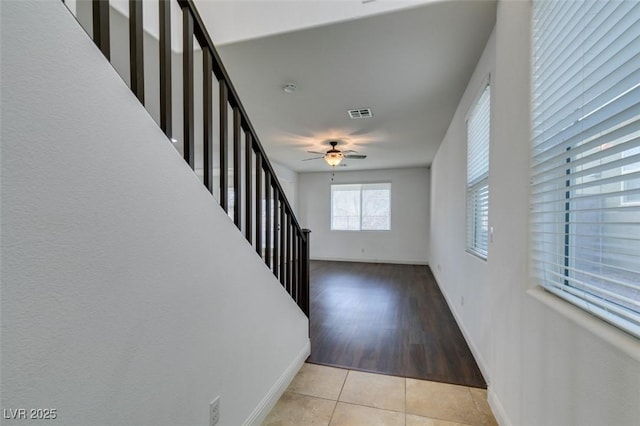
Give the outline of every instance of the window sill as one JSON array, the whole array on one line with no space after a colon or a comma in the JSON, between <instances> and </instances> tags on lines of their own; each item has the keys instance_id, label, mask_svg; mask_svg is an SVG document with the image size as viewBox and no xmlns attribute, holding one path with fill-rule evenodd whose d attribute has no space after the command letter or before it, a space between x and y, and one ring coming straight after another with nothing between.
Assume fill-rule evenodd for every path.
<instances>
[{"instance_id":1,"label":"window sill","mask_svg":"<svg viewBox=\"0 0 640 426\"><path fill-rule=\"evenodd\" d=\"M640 340L621 330L601 319L590 314L568 302L548 292L541 287L536 285L534 288L527 290L527 294L558 313L567 318L577 325L585 329L613 346L637 361L640 361Z\"/></svg>"},{"instance_id":2,"label":"window sill","mask_svg":"<svg viewBox=\"0 0 640 426\"><path fill-rule=\"evenodd\" d=\"M465 252L470 255L471 255L479 260L486 262L487 262L487 259L488 255L482 254L478 252L468 249L466 249Z\"/></svg>"}]
</instances>

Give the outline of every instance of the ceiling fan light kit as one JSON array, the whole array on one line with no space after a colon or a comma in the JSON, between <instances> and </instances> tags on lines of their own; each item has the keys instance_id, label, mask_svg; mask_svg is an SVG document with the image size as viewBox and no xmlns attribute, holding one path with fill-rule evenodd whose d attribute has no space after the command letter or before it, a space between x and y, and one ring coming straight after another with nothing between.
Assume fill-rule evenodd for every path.
<instances>
[{"instance_id":1,"label":"ceiling fan light kit","mask_svg":"<svg viewBox=\"0 0 640 426\"><path fill-rule=\"evenodd\" d=\"M330 166L334 167L340 164L344 157L344 155L341 151L334 150L327 152L324 157L323 157L327 164ZM331 151L336 151L334 152Z\"/></svg>"},{"instance_id":2,"label":"ceiling fan light kit","mask_svg":"<svg viewBox=\"0 0 640 426\"><path fill-rule=\"evenodd\" d=\"M331 149L330 149L320 157L309 158L301 161L306 161L318 159L322 158L329 166L334 167L338 166L344 158L353 159L365 159L367 155L357 154L349 154L345 155L345 153L351 153L356 151L349 150L343 151L335 149L339 142L337 141L330 141ZM307 151L314 154L322 154L321 152L311 151Z\"/></svg>"},{"instance_id":3,"label":"ceiling fan light kit","mask_svg":"<svg viewBox=\"0 0 640 426\"><path fill-rule=\"evenodd\" d=\"M337 141L331 141L330 144L333 147L324 155L323 159L327 162L326 163L332 167L334 167L340 164L344 157L344 154L340 150L336 149Z\"/></svg>"}]
</instances>

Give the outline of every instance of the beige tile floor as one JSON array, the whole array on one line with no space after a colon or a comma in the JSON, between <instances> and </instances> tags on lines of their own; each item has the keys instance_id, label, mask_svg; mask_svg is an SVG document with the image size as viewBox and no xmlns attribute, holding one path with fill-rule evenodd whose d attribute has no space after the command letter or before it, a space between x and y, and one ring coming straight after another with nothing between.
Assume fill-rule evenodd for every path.
<instances>
[{"instance_id":1,"label":"beige tile floor","mask_svg":"<svg viewBox=\"0 0 640 426\"><path fill-rule=\"evenodd\" d=\"M417 426L498 425L487 402L486 390L462 386L369 373L310 364L304 365L263 423L264 426L313 426L317 425L374 426Z\"/></svg>"}]
</instances>

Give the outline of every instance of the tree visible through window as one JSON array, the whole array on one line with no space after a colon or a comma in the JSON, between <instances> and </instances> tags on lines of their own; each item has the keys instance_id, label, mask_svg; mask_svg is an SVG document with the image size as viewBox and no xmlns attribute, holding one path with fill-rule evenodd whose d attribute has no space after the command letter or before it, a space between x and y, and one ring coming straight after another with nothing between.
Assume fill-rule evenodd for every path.
<instances>
[{"instance_id":1,"label":"tree visible through window","mask_svg":"<svg viewBox=\"0 0 640 426\"><path fill-rule=\"evenodd\" d=\"M356 231L363 230L390 230L390 213L391 183L377 183L375 184L336 184L331 186L331 229Z\"/></svg>"}]
</instances>

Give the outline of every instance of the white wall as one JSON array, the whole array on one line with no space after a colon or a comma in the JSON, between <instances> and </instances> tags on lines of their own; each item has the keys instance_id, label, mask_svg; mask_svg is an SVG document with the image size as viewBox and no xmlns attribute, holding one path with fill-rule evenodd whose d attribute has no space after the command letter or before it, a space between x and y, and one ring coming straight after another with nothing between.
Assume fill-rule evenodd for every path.
<instances>
[{"instance_id":1,"label":"white wall","mask_svg":"<svg viewBox=\"0 0 640 426\"><path fill-rule=\"evenodd\" d=\"M1 355L1 409L56 408L59 425L135 424L140 425L208 425L208 404L217 395L221 396L221 425L238 425L249 419L257 422L309 352L308 321L203 186L60 1L28 1L2 2L1 31L2 196Z\"/></svg>"},{"instance_id":2,"label":"white wall","mask_svg":"<svg viewBox=\"0 0 640 426\"><path fill-rule=\"evenodd\" d=\"M288 201L294 211L294 215L298 215L297 197L298 179L298 173L279 163L271 162L271 164L278 179L284 191Z\"/></svg>"},{"instance_id":3,"label":"white wall","mask_svg":"<svg viewBox=\"0 0 640 426\"><path fill-rule=\"evenodd\" d=\"M333 182L331 173L300 173L298 182L298 202L301 225L311 230L311 259L336 260L422 264L426 264L427 260L429 217L429 185L430 173L428 168L409 168L368 171L336 172ZM330 188L332 183L367 183L368 182L391 182L391 231L331 231L331 199Z\"/></svg>"},{"instance_id":4,"label":"white wall","mask_svg":"<svg viewBox=\"0 0 640 426\"><path fill-rule=\"evenodd\" d=\"M430 261L437 279L476 356L489 384L490 402L501 424L526 425L637 425L640 418L640 342L537 288L529 279L528 266L529 118L529 38L530 2L505 1L499 3L496 28L462 99L432 166L432 204ZM492 87L492 132L490 168L490 225L494 227L494 241L490 243L488 261L482 261L464 252L464 229L466 138L464 117L480 87L482 80L490 71Z\"/></svg>"},{"instance_id":5,"label":"white wall","mask_svg":"<svg viewBox=\"0 0 640 426\"><path fill-rule=\"evenodd\" d=\"M453 310L466 331L472 335L484 335L490 331L483 322L483 301L475 296L487 294L491 287L488 281L487 262L465 251L466 179L466 117L471 107L483 89L488 77L495 86L495 30L494 30L458 107L443 141L432 164L431 204L433 208L431 214L430 264L434 274L448 299ZM489 349L487 338L469 341L479 365L486 377L488 368L486 355ZM491 102L492 118L495 114L495 102Z\"/></svg>"}]
</instances>

